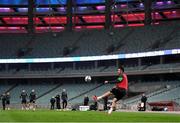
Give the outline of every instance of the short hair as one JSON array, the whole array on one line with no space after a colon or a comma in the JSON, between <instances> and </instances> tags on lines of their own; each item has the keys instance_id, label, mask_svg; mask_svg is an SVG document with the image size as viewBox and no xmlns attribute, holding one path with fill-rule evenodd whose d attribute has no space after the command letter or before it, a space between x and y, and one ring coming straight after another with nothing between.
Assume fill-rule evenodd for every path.
<instances>
[{"instance_id":1,"label":"short hair","mask_svg":"<svg viewBox=\"0 0 180 123\"><path fill-rule=\"evenodd\" d=\"M118 68L121 69L124 73L124 68L125 67L121 66Z\"/></svg>"}]
</instances>

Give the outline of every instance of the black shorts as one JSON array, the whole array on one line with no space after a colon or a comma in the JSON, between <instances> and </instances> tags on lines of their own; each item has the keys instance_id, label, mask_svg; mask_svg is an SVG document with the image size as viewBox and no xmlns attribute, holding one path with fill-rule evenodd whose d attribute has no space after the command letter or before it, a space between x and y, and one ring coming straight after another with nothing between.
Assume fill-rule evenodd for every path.
<instances>
[{"instance_id":1,"label":"black shorts","mask_svg":"<svg viewBox=\"0 0 180 123\"><path fill-rule=\"evenodd\" d=\"M27 102L27 100L22 100L21 102L22 104L26 104Z\"/></svg>"},{"instance_id":2,"label":"black shorts","mask_svg":"<svg viewBox=\"0 0 180 123\"><path fill-rule=\"evenodd\" d=\"M30 103L35 103L35 100L30 100Z\"/></svg>"},{"instance_id":3,"label":"black shorts","mask_svg":"<svg viewBox=\"0 0 180 123\"><path fill-rule=\"evenodd\" d=\"M120 88L115 87L117 88L112 88L112 90L110 92L114 95L117 100L119 100L123 98L126 94L127 93L126 89Z\"/></svg>"},{"instance_id":4,"label":"black shorts","mask_svg":"<svg viewBox=\"0 0 180 123\"><path fill-rule=\"evenodd\" d=\"M10 105L10 100L7 100L6 103L8 105Z\"/></svg>"}]
</instances>

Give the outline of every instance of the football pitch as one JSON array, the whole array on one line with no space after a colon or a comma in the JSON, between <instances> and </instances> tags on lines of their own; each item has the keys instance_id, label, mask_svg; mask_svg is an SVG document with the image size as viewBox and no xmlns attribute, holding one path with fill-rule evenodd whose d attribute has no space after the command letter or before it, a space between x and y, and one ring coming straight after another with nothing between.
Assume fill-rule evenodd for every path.
<instances>
[{"instance_id":1,"label":"football pitch","mask_svg":"<svg viewBox=\"0 0 180 123\"><path fill-rule=\"evenodd\" d=\"M6 111L2 111L1 109L0 114L0 122L180 122L180 114L166 113L161 113L133 112L114 112L110 115L109 116L106 112L92 111L83 112L77 111L54 111L46 110L28 111L14 110Z\"/></svg>"}]
</instances>

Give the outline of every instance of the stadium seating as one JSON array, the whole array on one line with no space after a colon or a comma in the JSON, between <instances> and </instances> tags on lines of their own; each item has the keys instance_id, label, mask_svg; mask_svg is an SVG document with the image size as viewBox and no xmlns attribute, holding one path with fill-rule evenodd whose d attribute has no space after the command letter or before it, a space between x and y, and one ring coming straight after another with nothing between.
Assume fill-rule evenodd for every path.
<instances>
[{"instance_id":1,"label":"stadium seating","mask_svg":"<svg viewBox=\"0 0 180 123\"><path fill-rule=\"evenodd\" d=\"M158 82L157 85L162 86L159 89L155 87L159 87L154 83L151 83L155 86L151 86L155 89L154 91L152 90L145 92L147 97L148 97L148 102L152 102L165 101L174 101L178 103L180 103L179 100L179 95L178 95L179 93L180 85L179 81L171 81L167 82ZM139 96L134 97L124 100L124 103L130 105L137 104L139 101L140 103L141 95L137 95ZM147 83L146 87L148 87L149 86ZM138 85L141 86L141 85L142 84Z\"/></svg>"},{"instance_id":2,"label":"stadium seating","mask_svg":"<svg viewBox=\"0 0 180 123\"><path fill-rule=\"evenodd\" d=\"M9 84L0 84L0 95L4 93L10 89L13 85Z\"/></svg>"},{"instance_id":3,"label":"stadium seating","mask_svg":"<svg viewBox=\"0 0 180 123\"><path fill-rule=\"evenodd\" d=\"M68 94L68 105L71 106L79 104L77 105L82 105L83 103L83 99L85 95L88 95L90 99L90 103L92 101L92 97L93 95L97 95L98 96L111 89L114 85L115 84L107 84L103 86L99 86L102 84L100 83L94 82L88 83L65 81L67 82L62 82L61 84L55 83L54 84L49 82L35 83L31 83L27 84L20 83L12 89L10 90L11 98L11 104L14 106L19 107L20 105L20 99L19 97L22 90L23 89L25 89L28 94L28 96L32 89L35 89L36 92L38 97L37 102L37 106L41 108L49 108L49 101L51 97L61 93L63 89L66 89ZM161 101L172 101L172 100L180 104L179 99L180 101L178 94L179 95L180 85L179 81L169 81L165 82L140 82L132 84L130 81L129 92L145 92L148 98L148 102ZM141 95L137 96L123 99L123 104L128 105L132 105L136 104L140 101ZM4 91L5 92L11 88L15 84L1 84L0 89L0 91L1 95Z\"/></svg>"},{"instance_id":4,"label":"stadium seating","mask_svg":"<svg viewBox=\"0 0 180 123\"><path fill-rule=\"evenodd\" d=\"M100 66L96 68L89 68L89 66L74 69L71 67L67 67L69 66L62 68L56 68L52 69L48 68L38 68L31 70L26 69L22 68L17 69L19 70L13 68L9 68L9 70L0 70L0 75L3 76L7 76L14 75L12 76L23 75L36 75L34 76L41 75L75 75L81 75L97 73L115 73L117 69L117 67L115 66L111 66L112 65L108 66ZM144 71L161 70L165 70L170 69L168 70L175 69L179 69L180 67L180 63L170 63L168 64L154 64L146 66L147 65L136 66L138 65L129 66L125 66L125 69L128 74L128 72L139 71Z\"/></svg>"},{"instance_id":5,"label":"stadium seating","mask_svg":"<svg viewBox=\"0 0 180 123\"><path fill-rule=\"evenodd\" d=\"M180 35L179 31L175 31L180 27L179 23L173 23L170 25L146 26L144 27L131 27L119 29L105 30L93 30L89 31L71 32L65 32L57 33L56 37L52 33L36 34L34 38L25 34L15 34L17 35L9 34L1 34L0 39L0 58L18 58L18 52L21 48L26 50L29 49L29 51L25 53L22 57L26 58L45 57L63 57L63 50L66 46L72 51L66 56L83 56L102 55L107 54L107 48L112 45L115 47L113 54L120 53L128 53L137 52L152 51L156 50L165 49L179 48L179 39Z\"/></svg>"},{"instance_id":6,"label":"stadium seating","mask_svg":"<svg viewBox=\"0 0 180 123\"><path fill-rule=\"evenodd\" d=\"M88 84L89 83L82 84L78 84L68 83L69 82L65 83L61 86L53 91L42 97L37 100L38 104L42 106L42 105L47 106L49 104L49 100L52 96L56 96L58 94L62 95L61 94L62 90L65 89L66 89L66 90L68 94L68 99L70 99L88 90L89 89L90 89L96 86L96 84L90 84L92 83ZM80 101L82 102L82 98L81 100L77 100ZM70 103L72 103L71 101Z\"/></svg>"},{"instance_id":7,"label":"stadium seating","mask_svg":"<svg viewBox=\"0 0 180 123\"><path fill-rule=\"evenodd\" d=\"M149 101L147 102L153 102L157 101L155 102L160 101L174 101L174 100L178 103L180 103L179 100L175 100L176 98L180 98L180 96L178 95L180 92L180 87L178 86L175 88L169 89L169 90L162 93L148 98Z\"/></svg>"},{"instance_id":8,"label":"stadium seating","mask_svg":"<svg viewBox=\"0 0 180 123\"><path fill-rule=\"evenodd\" d=\"M48 84L42 83L40 84L20 84L15 88L11 91L10 90L11 96L11 100L12 104L16 104L21 102L20 99L20 95L23 89L26 90L26 91L29 97L29 94L33 88L37 93L37 96L39 96L48 90L56 86L56 84Z\"/></svg>"}]
</instances>

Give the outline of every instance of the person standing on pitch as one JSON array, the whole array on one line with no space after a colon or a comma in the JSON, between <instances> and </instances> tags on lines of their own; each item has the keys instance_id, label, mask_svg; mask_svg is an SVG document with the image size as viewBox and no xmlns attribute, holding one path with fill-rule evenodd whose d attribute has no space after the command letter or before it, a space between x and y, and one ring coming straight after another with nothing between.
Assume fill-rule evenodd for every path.
<instances>
[{"instance_id":1,"label":"person standing on pitch","mask_svg":"<svg viewBox=\"0 0 180 123\"><path fill-rule=\"evenodd\" d=\"M2 100L3 111L4 110L6 110L6 94L4 94L6 93L2 94L0 99Z\"/></svg>"},{"instance_id":2,"label":"person standing on pitch","mask_svg":"<svg viewBox=\"0 0 180 123\"><path fill-rule=\"evenodd\" d=\"M66 109L67 105L67 102L68 98L67 93L65 89L63 89L63 91L61 95L62 102L63 108L64 109Z\"/></svg>"},{"instance_id":3,"label":"person standing on pitch","mask_svg":"<svg viewBox=\"0 0 180 123\"><path fill-rule=\"evenodd\" d=\"M95 101L97 101L106 97L108 97L112 95L114 96L113 101L112 99L112 104L110 110L109 109L108 114L111 114L112 112L116 107L116 105L117 101L118 101L124 97L127 93L128 85L128 81L127 76L124 72L124 68L122 66L117 70L118 76L119 77L115 80L111 81L106 81L104 82L105 84L110 83L116 83L116 85L109 91L102 95L97 97L96 99L95 97Z\"/></svg>"},{"instance_id":4,"label":"person standing on pitch","mask_svg":"<svg viewBox=\"0 0 180 123\"><path fill-rule=\"evenodd\" d=\"M28 107L27 106L27 98L28 96L25 90L22 90L20 97L22 106L22 110L26 109L26 111Z\"/></svg>"},{"instance_id":5,"label":"person standing on pitch","mask_svg":"<svg viewBox=\"0 0 180 123\"><path fill-rule=\"evenodd\" d=\"M9 110L10 110L10 93L8 91L6 94L6 109Z\"/></svg>"},{"instance_id":6,"label":"person standing on pitch","mask_svg":"<svg viewBox=\"0 0 180 123\"><path fill-rule=\"evenodd\" d=\"M56 98L56 109L59 110L61 109L60 100L60 95L58 93L55 98Z\"/></svg>"},{"instance_id":7,"label":"person standing on pitch","mask_svg":"<svg viewBox=\"0 0 180 123\"><path fill-rule=\"evenodd\" d=\"M36 103L35 103L37 95L36 94L34 89L33 89L30 94L29 96L30 102L30 107L29 108L34 110L35 112L36 108Z\"/></svg>"},{"instance_id":8,"label":"person standing on pitch","mask_svg":"<svg viewBox=\"0 0 180 123\"><path fill-rule=\"evenodd\" d=\"M85 94L84 101L84 106L88 106L89 104L89 97L86 95Z\"/></svg>"},{"instance_id":9,"label":"person standing on pitch","mask_svg":"<svg viewBox=\"0 0 180 123\"><path fill-rule=\"evenodd\" d=\"M55 100L56 102L54 95L50 100L51 105L50 109L53 110L54 110L55 104Z\"/></svg>"},{"instance_id":10,"label":"person standing on pitch","mask_svg":"<svg viewBox=\"0 0 180 123\"><path fill-rule=\"evenodd\" d=\"M146 106L147 98L145 94L142 94L141 100L142 108L141 106L142 110L142 111L146 111Z\"/></svg>"}]
</instances>

